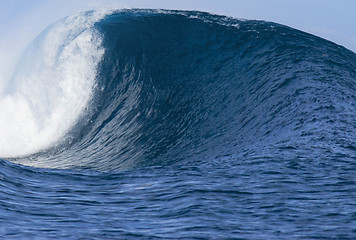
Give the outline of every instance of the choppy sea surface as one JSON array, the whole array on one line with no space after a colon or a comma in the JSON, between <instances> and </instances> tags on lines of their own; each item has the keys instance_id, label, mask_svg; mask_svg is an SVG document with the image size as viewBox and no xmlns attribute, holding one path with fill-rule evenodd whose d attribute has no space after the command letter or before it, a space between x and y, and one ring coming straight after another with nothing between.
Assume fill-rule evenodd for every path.
<instances>
[{"instance_id":1,"label":"choppy sea surface","mask_svg":"<svg viewBox=\"0 0 356 240\"><path fill-rule=\"evenodd\" d=\"M68 17L51 25L32 42L24 53L13 76L0 96L0 239L356 239L356 54L327 40L276 23L235 19L202 12L134 9L105 12L91 11Z\"/></svg>"}]
</instances>

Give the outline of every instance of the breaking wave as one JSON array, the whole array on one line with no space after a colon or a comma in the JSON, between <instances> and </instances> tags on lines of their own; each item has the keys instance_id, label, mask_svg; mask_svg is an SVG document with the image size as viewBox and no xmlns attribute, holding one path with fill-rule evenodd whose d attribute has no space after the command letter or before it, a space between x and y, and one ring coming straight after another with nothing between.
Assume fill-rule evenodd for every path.
<instances>
[{"instance_id":1,"label":"breaking wave","mask_svg":"<svg viewBox=\"0 0 356 240\"><path fill-rule=\"evenodd\" d=\"M113 170L160 163L168 164L179 161L208 161L220 156L260 155L309 155L346 153L354 151L355 133L356 57L354 53L321 38L284 26L269 22L240 20L198 12L142 10L123 10L109 13L88 12L63 19L46 29L30 46L24 55L12 79L0 99L1 114L0 119L0 156L15 162L38 167L106 170Z\"/></svg>"}]
</instances>

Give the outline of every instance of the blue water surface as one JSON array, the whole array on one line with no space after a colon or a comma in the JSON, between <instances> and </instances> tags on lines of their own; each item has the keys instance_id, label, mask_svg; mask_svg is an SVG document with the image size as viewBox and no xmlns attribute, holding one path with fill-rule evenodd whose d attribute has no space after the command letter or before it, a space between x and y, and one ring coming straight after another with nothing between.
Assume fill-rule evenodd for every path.
<instances>
[{"instance_id":1,"label":"blue water surface","mask_svg":"<svg viewBox=\"0 0 356 240\"><path fill-rule=\"evenodd\" d=\"M95 89L86 111L58 145L29 156L0 160L0 239L356 239L356 54L331 42L282 25L260 21L239 20L198 12L151 10L121 10L107 15L92 27L101 34L105 54L98 67Z\"/></svg>"}]
</instances>

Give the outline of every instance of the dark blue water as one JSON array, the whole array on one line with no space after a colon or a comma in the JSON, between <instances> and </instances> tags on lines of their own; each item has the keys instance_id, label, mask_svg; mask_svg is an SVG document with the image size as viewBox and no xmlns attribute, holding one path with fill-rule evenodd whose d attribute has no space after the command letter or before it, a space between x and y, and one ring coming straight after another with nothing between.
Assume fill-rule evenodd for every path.
<instances>
[{"instance_id":1,"label":"dark blue water","mask_svg":"<svg viewBox=\"0 0 356 240\"><path fill-rule=\"evenodd\" d=\"M141 10L125 10L109 14L91 27L100 34L105 52L96 69L96 82L92 97L84 112L59 143L52 147L28 156L0 160L0 238L7 239L201 239L356 239L356 54L338 45L295 29L269 22L239 20L197 12Z\"/></svg>"}]
</instances>

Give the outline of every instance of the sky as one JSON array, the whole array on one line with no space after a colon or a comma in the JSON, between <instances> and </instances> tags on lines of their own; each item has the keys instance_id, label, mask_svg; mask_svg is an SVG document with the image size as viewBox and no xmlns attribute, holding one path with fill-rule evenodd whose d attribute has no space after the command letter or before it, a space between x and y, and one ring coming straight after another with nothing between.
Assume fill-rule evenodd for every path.
<instances>
[{"instance_id":1,"label":"sky","mask_svg":"<svg viewBox=\"0 0 356 240\"><path fill-rule=\"evenodd\" d=\"M64 17L78 12L95 9L112 8L156 8L165 9L198 10L239 18L270 21L286 25L325 38L356 52L356 0L0 0L0 77L2 78L10 74L10 70L25 47L33 39L50 24Z\"/></svg>"}]
</instances>

